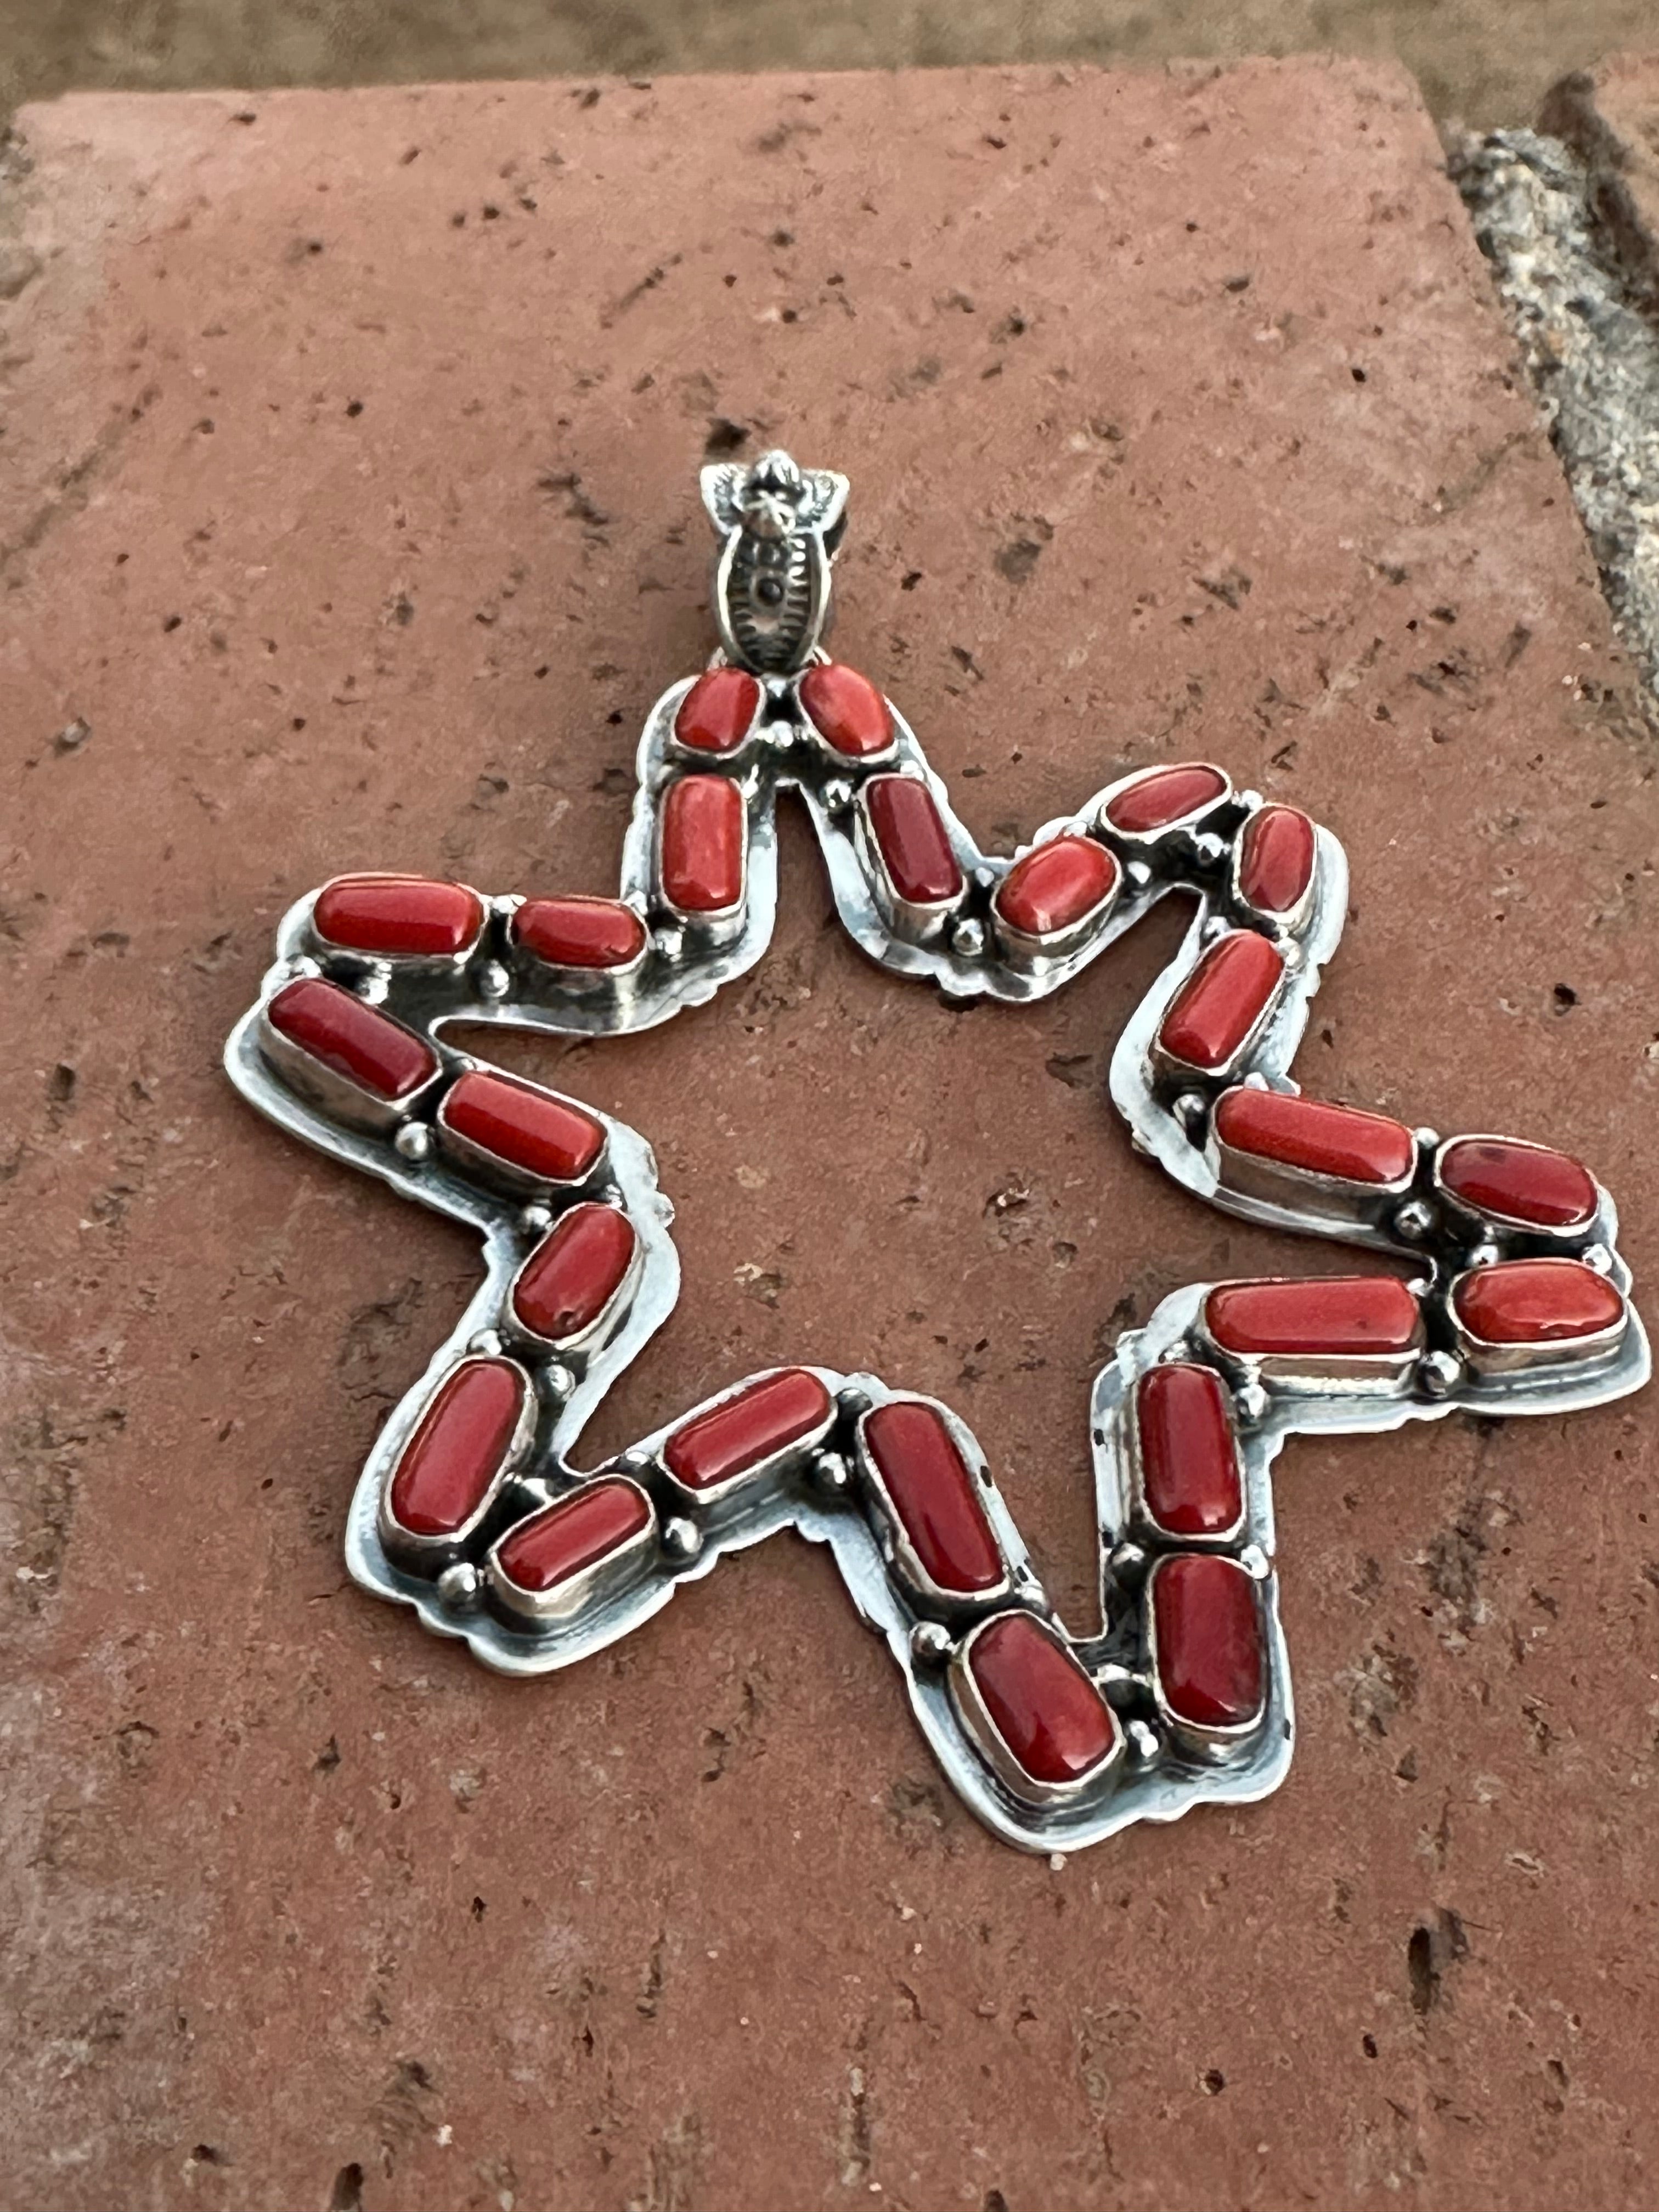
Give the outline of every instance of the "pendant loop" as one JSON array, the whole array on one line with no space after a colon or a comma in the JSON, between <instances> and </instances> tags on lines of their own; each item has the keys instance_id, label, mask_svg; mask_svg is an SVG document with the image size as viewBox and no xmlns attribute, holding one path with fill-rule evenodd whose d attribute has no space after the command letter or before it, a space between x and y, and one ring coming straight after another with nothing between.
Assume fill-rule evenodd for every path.
<instances>
[{"instance_id":1,"label":"pendant loop","mask_svg":"<svg viewBox=\"0 0 1659 2212\"><path fill-rule=\"evenodd\" d=\"M848 479L833 471L804 471L780 448L763 454L747 469L734 464L707 465L700 476L704 504L722 544L715 566L714 603L723 648L730 661L760 677L793 675L806 666L817 653L831 618L831 566L844 532Z\"/></svg>"}]
</instances>

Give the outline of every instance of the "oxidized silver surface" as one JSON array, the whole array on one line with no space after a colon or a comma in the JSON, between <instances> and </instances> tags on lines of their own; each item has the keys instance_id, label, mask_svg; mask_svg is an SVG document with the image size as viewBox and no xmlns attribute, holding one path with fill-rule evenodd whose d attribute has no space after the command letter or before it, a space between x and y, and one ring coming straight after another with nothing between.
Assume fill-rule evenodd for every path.
<instances>
[{"instance_id":1,"label":"oxidized silver surface","mask_svg":"<svg viewBox=\"0 0 1659 2212\"><path fill-rule=\"evenodd\" d=\"M1410 1172L1383 1185L1279 1170L1222 1144L1213 1127L1217 1096L1240 1085L1296 1095L1288 1071L1347 908L1347 863L1335 838L1318 829L1310 880L1286 913L1258 912L1241 888L1241 839L1261 799L1228 787L1194 816L1143 832L1115 830L1104 811L1139 771L1038 831L1033 847L1066 834L1103 844L1118 864L1115 892L1063 929L1036 937L1002 922L993 903L1015 860L980 852L896 709L888 744L860 758L837 755L799 699L801 675L823 661L831 562L844 524L847 479L769 453L753 466L706 469L703 497L720 541L715 581L723 665L748 670L762 686L752 726L728 752L689 756L673 728L694 678L665 691L645 722L619 894L648 933L638 955L605 971L546 965L514 939L515 896L484 897L474 939L446 956L367 953L319 935L313 893L286 915L260 998L228 1039L227 1069L248 1101L296 1136L482 1233L486 1279L386 1425L358 1482L345 1543L352 1575L507 1674L550 1673L605 1648L733 1552L787 1528L830 1547L859 1613L884 1637L933 1754L974 1813L1006 1842L1043 1853L1081 1848L1137 1820L1172 1820L1201 1802L1260 1799L1284 1778L1293 1747L1291 1674L1279 1618L1271 1468L1285 1437L1298 1430L1381 1431L1452 1412L1565 1413L1621 1395L1645 1381L1650 1357L1604 1190L1590 1217L1556 1229L1483 1215L1443 1185L1441 1139L1415 1132ZM930 980L953 998L1032 1001L1059 990L1173 890L1197 894L1194 924L1115 1049L1109 1091L1137 1145L1195 1195L1251 1220L1408 1256L1421 1328L1409 1351L1371 1358L1231 1352L1207 1332L1203 1285L1166 1298L1144 1328L1123 1334L1091 1399L1103 1633L1073 1638L1057 1619L971 1432L941 1407L1001 1557L1002 1579L970 1595L936 1589L918 1568L862 1437L866 1417L903 1393L878 1376L806 1368L830 1395L824 1421L702 1493L674 1479L662 1455L700 1407L591 1473L573 1463L587 1418L673 1308L680 1273L651 1147L637 1132L583 1105L606 1139L592 1172L563 1181L516 1170L448 1127L443 1103L476 1062L443 1042L453 1022L598 1036L644 1030L708 1000L763 955L776 912L775 796L792 788L805 799L848 934L890 974ZM1147 1588L1164 1559L1192 1551L1234 1559L1253 1580L1261 1665L1260 1709L1236 1725L1206 1729L1172 1708L1155 1647ZM1116 1718L1115 1749L1079 1779L1032 1777L1003 1741L968 1668L969 1640L1016 1611L1034 1614L1081 1666ZM1224 1382L1243 1479L1239 1521L1205 1537L1172 1538L1142 1510L1133 1399L1140 1378L1170 1358L1209 1366ZM529 1404L492 1490L461 1526L434 1537L398 1528L391 1486L431 1401L461 1362L506 1357L531 1378ZM1491 1345L1474 1341L1450 1304L1455 1285L1470 1272L1539 1255L1580 1261L1621 1294L1617 1321L1593 1337ZM556 1348L539 1342L512 1312L514 1281L575 1206L597 1200L623 1213L637 1243L625 1281L602 1315ZM281 1035L267 1010L296 976L331 980L428 1042L440 1065L405 1095L381 1097ZM1182 1069L1158 1041L1166 1012L1215 939L1232 931L1267 937L1284 955L1283 981L1224 1075ZM499 1547L532 1515L620 1473L649 1501L646 1529L532 1601L504 1602ZM659 842L664 794L688 772L735 781L745 819L741 899L714 915L675 910L661 885ZM916 776L932 795L963 878L958 895L917 905L890 880L861 793L873 775Z\"/></svg>"}]
</instances>

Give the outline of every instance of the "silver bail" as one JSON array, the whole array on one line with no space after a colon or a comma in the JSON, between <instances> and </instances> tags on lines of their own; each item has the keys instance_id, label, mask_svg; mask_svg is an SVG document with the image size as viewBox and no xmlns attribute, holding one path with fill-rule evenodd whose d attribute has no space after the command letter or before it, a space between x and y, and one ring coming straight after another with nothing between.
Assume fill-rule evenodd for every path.
<instances>
[{"instance_id":1,"label":"silver bail","mask_svg":"<svg viewBox=\"0 0 1659 2212\"><path fill-rule=\"evenodd\" d=\"M795 674L811 662L830 620L830 568L844 531L848 479L830 471L802 471L787 452L773 449L745 468L735 464L710 465L701 471L702 496L721 544L715 571L714 600L722 645L728 659L761 677Z\"/></svg>"}]
</instances>

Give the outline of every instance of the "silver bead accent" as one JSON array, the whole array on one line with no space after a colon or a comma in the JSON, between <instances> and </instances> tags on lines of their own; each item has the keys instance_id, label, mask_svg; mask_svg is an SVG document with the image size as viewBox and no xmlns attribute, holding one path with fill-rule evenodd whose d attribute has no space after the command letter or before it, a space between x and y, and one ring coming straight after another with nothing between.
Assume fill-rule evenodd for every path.
<instances>
[{"instance_id":1,"label":"silver bead accent","mask_svg":"<svg viewBox=\"0 0 1659 2212\"><path fill-rule=\"evenodd\" d=\"M502 1340L499 1333L494 1329L486 1328L475 1333L468 1343L468 1351L477 1355L485 1357L499 1356L502 1349Z\"/></svg>"},{"instance_id":2,"label":"silver bead accent","mask_svg":"<svg viewBox=\"0 0 1659 2212\"><path fill-rule=\"evenodd\" d=\"M851 1474L845 1458L836 1451L823 1451L817 1454L811 1464L811 1477L815 1487L826 1495L834 1498L844 1495L850 1486Z\"/></svg>"},{"instance_id":3,"label":"silver bead accent","mask_svg":"<svg viewBox=\"0 0 1659 2212\"><path fill-rule=\"evenodd\" d=\"M682 1516L674 1516L664 1523L661 1532L662 1548L670 1559L681 1564L688 1563L696 1559L701 1551L702 1540L701 1532L692 1522Z\"/></svg>"},{"instance_id":4,"label":"silver bead accent","mask_svg":"<svg viewBox=\"0 0 1659 2212\"><path fill-rule=\"evenodd\" d=\"M1127 863L1125 873L1132 889L1145 890L1152 881L1152 871L1147 861L1134 858ZM1106 826L1103 816L1102 825L1103 829Z\"/></svg>"},{"instance_id":5,"label":"silver bead accent","mask_svg":"<svg viewBox=\"0 0 1659 2212\"><path fill-rule=\"evenodd\" d=\"M477 970L477 981L479 993L487 999L498 1001L507 997L511 987L511 978L507 969L499 962L489 961Z\"/></svg>"},{"instance_id":6,"label":"silver bead accent","mask_svg":"<svg viewBox=\"0 0 1659 2212\"><path fill-rule=\"evenodd\" d=\"M529 1239L539 1238L551 1226L552 1216L550 1208L544 1204L532 1203L525 1206L519 1213L517 1225L521 1235Z\"/></svg>"},{"instance_id":7,"label":"silver bead accent","mask_svg":"<svg viewBox=\"0 0 1659 2212\"><path fill-rule=\"evenodd\" d=\"M411 1121L399 1126L393 1140L395 1149L404 1158L412 1163L419 1164L429 1158L433 1150L433 1135L430 1128L425 1122Z\"/></svg>"},{"instance_id":8,"label":"silver bead accent","mask_svg":"<svg viewBox=\"0 0 1659 2212\"><path fill-rule=\"evenodd\" d=\"M1468 1255L1468 1265L1473 1268L1485 1267L1494 1264L1501 1258L1498 1246L1490 1240L1485 1240L1473 1248Z\"/></svg>"},{"instance_id":9,"label":"silver bead accent","mask_svg":"<svg viewBox=\"0 0 1659 2212\"><path fill-rule=\"evenodd\" d=\"M1267 1415L1270 1402L1267 1391L1259 1381L1252 1381L1239 1387L1233 1395L1240 1419L1248 1425L1259 1425Z\"/></svg>"},{"instance_id":10,"label":"silver bead accent","mask_svg":"<svg viewBox=\"0 0 1659 2212\"><path fill-rule=\"evenodd\" d=\"M1188 1092L1181 1095L1175 1103L1175 1114L1189 1137L1196 1137L1204 1127L1207 1113L1207 1102L1201 1093Z\"/></svg>"},{"instance_id":11,"label":"silver bead accent","mask_svg":"<svg viewBox=\"0 0 1659 2212\"><path fill-rule=\"evenodd\" d=\"M1601 1275L1611 1275L1613 1263L1612 1253L1605 1244L1598 1243L1585 1247L1579 1255L1583 1264Z\"/></svg>"},{"instance_id":12,"label":"silver bead accent","mask_svg":"<svg viewBox=\"0 0 1659 2212\"><path fill-rule=\"evenodd\" d=\"M826 781L822 789L822 800L826 810L833 815L839 815L846 812L852 805L854 794L851 784L846 779L836 777Z\"/></svg>"},{"instance_id":13,"label":"silver bead accent","mask_svg":"<svg viewBox=\"0 0 1659 2212\"><path fill-rule=\"evenodd\" d=\"M1144 1721L1134 1719L1127 1723L1124 1732L1131 1755L1140 1764L1150 1765L1158 1759L1161 1753L1162 1747L1158 1737Z\"/></svg>"},{"instance_id":14,"label":"silver bead accent","mask_svg":"<svg viewBox=\"0 0 1659 2212\"><path fill-rule=\"evenodd\" d=\"M440 1602L449 1611L469 1611L478 1603L482 1590L482 1580L478 1570L469 1562L459 1562L446 1569L436 1579L435 1589Z\"/></svg>"},{"instance_id":15,"label":"silver bead accent","mask_svg":"<svg viewBox=\"0 0 1659 2212\"><path fill-rule=\"evenodd\" d=\"M1108 1564L1113 1575L1120 1579L1136 1575L1146 1565L1147 1555L1144 1547L1132 1541L1123 1541L1115 1546L1109 1555Z\"/></svg>"},{"instance_id":16,"label":"silver bead accent","mask_svg":"<svg viewBox=\"0 0 1659 2212\"><path fill-rule=\"evenodd\" d=\"M1207 832L1200 834L1194 841L1194 848L1200 862L1213 866L1223 858L1227 849L1226 842L1213 833Z\"/></svg>"},{"instance_id":17,"label":"silver bead accent","mask_svg":"<svg viewBox=\"0 0 1659 2212\"><path fill-rule=\"evenodd\" d=\"M945 1626L933 1620L916 1623L910 1632L909 1645L913 1658L918 1665L931 1669L940 1668L948 1662L953 1651L952 1641Z\"/></svg>"},{"instance_id":18,"label":"silver bead accent","mask_svg":"<svg viewBox=\"0 0 1659 2212\"><path fill-rule=\"evenodd\" d=\"M957 921L951 933L951 948L958 957L969 960L980 958L985 948L985 933L981 924L975 919L969 917Z\"/></svg>"},{"instance_id":19,"label":"silver bead accent","mask_svg":"<svg viewBox=\"0 0 1659 2212\"><path fill-rule=\"evenodd\" d=\"M1266 1582L1271 1572L1271 1563L1260 1545L1252 1542L1243 1547L1237 1555L1238 1563L1253 1579L1258 1582Z\"/></svg>"},{"instance_id":20,"label":"silver bead accent","mask_svg":"<svg viewBox=\"0 0 1659 2212\"><path fill-rule=\"evenodd\" d=\"M550 1395L563 1399L568 1399L575 1388L575 1376L568 1367L557 1361L548 1364L541 1371L544 1388Z\"/></svg>"},{"instance_id":21,"label":"silver bead accent","mask_svg":"<svg viewBox=\"0 0 1659 2212\"><path fill-rule=\"evenodd\" d=\"M1433 1228L1435 1217L1432 1209L1423 1200L1412 1200L1401 1205L1395 1212L1393 1224L1395 1233L1407 1242L1420 1243L1428 1237Z\"/></svg>"},{"instance_id":22,"label":"silver bead accent","mask_svg":"<svg viewBox=\"0 0 1659 2212\"><path fill-rule=\"evenodd\" d=\"M671 961L680 959L685 948L684 933L676 927L663 927L655 932L655 949L661 957Z\"/></svg>"},{"instance_id":23,"label":"silver bead accent","mask_svg":"<svg viewBox=\"0 0 1659 2212\"><path fill-rule=\"evenodd\" d=\"M283 973L292 980L315 979L324 973L320 964L317 960L307 956L299 956L283 963Z\"/></svg>"},{"instance_id":24,"label":"silver bead accent","mask_svg":"<svg viewBox=\"0 0 1659 2212\"><path fill-rule=\"evenodd\" d=\"M1437 1399L1449 1395L1463 1379L1464 1370L1462 1361L1446 1351L1435 1351L1425 1354L1417 1364L1416 1377L1419 1387L1426 1396Z\"/></svg>"},{"instance_id":25,"label":"silver bead accent","mask_svg":"<svg viewBox=\"0 0 1659 2212\"><path fill-rule=\"evenodd\" d=\"M1437 1150L1441 1141L1439 1132L1427 1126L1416 1128L1413 1133L1419 1146L1428 1151Z\"/></svg>"},{"instance_id":26,"label":"silver bead accent","mask_svg":"<svg viewBox=\"0 0 1659 2212\"><path fill-rule=\"evenodd\" d=\"M1281 944L1280 950L1283 966L1287 974L1296 974L1304 967L1306 957L1304 947L1298 943L1291 941Z\"/></svg>"},{"instance_id":27,"label":"silver bead accent","mask_svg":"<svg viewBox=\"0 0 1659 2212\"><path fill-rule=\"evenodd\" d=\"M366 1005L377 1006L384 1002L388 994L389 983L387 976L383 970L373 970L361 976L354 987L356 994Z\"/></svg>"}]
</instances>

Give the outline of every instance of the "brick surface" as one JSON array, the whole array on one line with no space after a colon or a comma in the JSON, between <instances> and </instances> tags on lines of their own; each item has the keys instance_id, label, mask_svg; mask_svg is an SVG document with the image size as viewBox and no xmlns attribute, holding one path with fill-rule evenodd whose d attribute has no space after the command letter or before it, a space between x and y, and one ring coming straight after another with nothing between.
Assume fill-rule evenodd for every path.
<instances>
[{"instance_id":1,"label":"brick surface","mask_svg":"<svg viewBox=\"0 0 1659 2212\"><path fill-rule=\"evenodd\" d=\"M216 1063L291 898L345 866L452 869L492 890L612 884L638 722L710 639L696 465L728 423L854 478L837 646L894 691L981 833L1011 840L1135 763L1206 753L1334 826L1354 864L1353 914L1297 1071L1321 1091L1450 1127L1519 1129L1583 1152L1620 1197L1639 1286L1656 1255L1655 755L1428 119L1389 70L1261 64L1219 76L997 73L69 101L25 114L5 413L4 1236L0 1252L9 1486L3 2195L40 2206L765 2207L1650 2203L1656 1582L1651 1409L1291 1445L1279 1479L1284 1596L1304 1731L1289 1784L1266 1806L1132 1833L1055 1871L993 1844L953 1806L823 1558L784 1542L727 1564L606 1660L538 1685L504 1685L345 1583L341 1522L362 1455L475 1276L469 1240L283 1139L234 1098ZM817 1358L945 1395L980 1431L1053 1590L1086 1616L1085 1390L1115 1333L1188 1279L1341 1261L1222 1220L1138 1164L1098 1094L1108 1047L1176 936L1165 915L1055 1003L960 1014L859 963L792 822L779 939L756 975L660 1034L515 1058L647 1130L678 1206L684 1300L593 1439L610 1444L768 1360Z\"/></svg>"}]
</instances>

